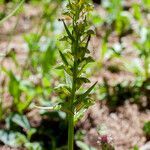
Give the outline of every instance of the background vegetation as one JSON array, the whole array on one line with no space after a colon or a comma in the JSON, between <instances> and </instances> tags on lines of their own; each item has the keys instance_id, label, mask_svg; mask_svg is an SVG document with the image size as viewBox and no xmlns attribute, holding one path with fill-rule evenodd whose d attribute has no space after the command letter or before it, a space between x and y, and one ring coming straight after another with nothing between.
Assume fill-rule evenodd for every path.
<instances>
[{"instance_id":1,"label":"background vegetation","mask_svg":"<svg viewBox=\"0 0 150 150\"><path fill-rule=\"evenodd\" d=\"M58 70L58 64L62 61L59 52L69 48L69 43L62 22L57 21L60 19L65 19L68 27L69 21L66 15L61 15L66 8L67 0L26 0L25 2L17 0L0 0L0 145L18 149L37 150L65 150L67 143L67 128L66 113L62 111L51 111L35 108L35 105L40 106L46 106L50 107L62 102L62 99L66 99L67 91L65 86L59 83L64 83L64 70ZM78 115L84 118L75 126L75 149L88 150L102 149L106 148L111 150L114 146L116 150L120 148L124 149L137 149L146 143L150 138L150 39L150 0L133 1L121 0L106 0L96 1L91 1L95 9L88 14L89 23L92 28L88 34L92 34L88 48L90 51L95 61L86 66L86 78L77 82L84 83L84 86L79 90L82 94L86 88L98 81L91 94L93 104L96 103L93 107L86 112L83 108ZM114 136L110 138L108 134L104 132L106 126L110 129L105 120L98 120L106 115L108 118L113 115L118 117L120 112L122 116L125 116L124 109L128 112L131 108L132 113L128 113L127 120L131 120L135 132L134 139L138 137L136 133L142 136L137 140L127 139L125 145L118 142ZM95 140L88 139L90 129L94 129L94 133L90 136L97 139ZM133 120L135 113L133 108L137 107L137 116ZM97 116L91 115L97 110ZM70 58L69 52L65 57ZM90 80L92 84L85 84ZM91 62L91 57L86 61ZM86 107L90 105L87 101ZM114 133L119 138L121 136ZM102 115L101 111L106 113ZM122 128L125 128L125 122ZM139 119L139 123L135 122ZM107 112L104 111L107 107ZM111 138L114 139L111 143Z\"/></svg>"}]
</instances>

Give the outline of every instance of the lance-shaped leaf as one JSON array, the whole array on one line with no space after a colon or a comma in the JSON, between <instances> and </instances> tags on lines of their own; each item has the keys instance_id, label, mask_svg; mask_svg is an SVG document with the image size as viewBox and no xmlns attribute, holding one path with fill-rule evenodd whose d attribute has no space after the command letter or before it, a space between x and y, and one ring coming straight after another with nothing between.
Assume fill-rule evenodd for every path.
<instances>
[{"instance_id":1,"label":"lance-shaped leaf","mask_svg":"<svg viewBox=\"0 0 150 150\"><path fill-rule=\"evenodd\" d=\"M88 108L88 107L92 105L90 104L92 104L94 100L92 100L92 99L88 97L89 98L86 98L81 101L76 101L74 104L74 108L75 106L76 112L77 112L84 108Z\"/></svg>"},{"instance_id":2,"label":"lance-shaped leaf","mask_svg":"<svg viewBox=\"0 0 150 150\"><path fill-rule=\"evenodd\" d=\"M77 58L81 60L82 60L85 55L86 51L86 48L84 47L80 47L78 48L79 50L77 54Z\"/></svg>"},{"instance_id":3,"label":"lance-shaped leaf","mask_svg":"<svg viewBox=\"0 0 150 150\"><path fill-rule=\"evenodd\" d=\"M56 88L55 86L55 90L60 94L62 94L68 96L71 94L71 90L69 86L70 85L63 84L59 84Z\"/></svg>"},{"instance_id":4,"label":"lance-shaped leaf","mask_svg":"<svg viewBox=\"0 0 150 150\"><path fill-rule=\"evenodd\" d=\"M95 31L93 29L89 29L87 32L88 35L95 34Z\"/></svg>"},{"instance_id":5,"label":"lance-shaped leaf","mask_svg":"<svg viewBox=\"0 0 150 150\"><path fill-rule=\"evenodd\" d=\"M76 79L77 81L77 88L81 88L79 87L84 83L90 83L90 80L84 77L80 77Z\"/></svg>"},{"instance_id":6,"label":"lance-shaped leaf","mask_svg":"<svg viewBox=\"0 0 150 150\"><path fill-rule=\"evenodd\" d=\"M90 80L84 77L79 77L78 79L77 77L77 82L88 83L90 83Z\"/></svg>"},{"instance_id":7,"label":"lance-shaped leaf","mask_svg":"<svg viewBox=\"0 0 150 150\"><path fill-rule=\"evenodd\" d=\"M70 89L72 86L72 80L70 76L66 73L66 71L64 71L65 73L65 77L66 83L69 87Z\"/></svg>"},{"instance_id":8,"label":"lance-shaped leaf","mask_svg":"<svg viewBox=\"0 0 150 150\"><path fill-rule=\"evenodd\" d=\"M89 57L86 57L79 62L80 64L80 66L85 66L89 63L94 62L94 60L91 56L87 56Z\"/></svg>"},{"instance_id":9,"label":"lance-shaped leaf","mask_svg":"<svg viewBox=\"0 0 150 150\"><path fill-rule=\"evenodd\" d=\"M63 69L64 69L64 65L62 63L57 65L56 64L55 69L59 69L57 70L61 69L60 70Z\"/></svg>"},{"instance_id":10,"label":"lance-shaped leaf","mask_svg":"<svg viewBox=\"0 0 150 150\"><path fill-rule=\"evenodd\" d=\"M81 110L75 113L74 118L74 124L76 124L79 120L82 116L83 118L84 113L85 115L86 109L81 109Z\"/></svg>"},{"instance_id":11,"label":"lance-shaped leaf","mask_svg":"<svg viewBox=\"0 0 150 150\"><path fill-rule=\"evenodd\" d=\"M59 91L55 91L58 93L56 94L60 96L58 97L63 100L68 100L70 97L70 95L68 91L64 88L60 89Z\"/></svg>"},{"instance_id":12,"label":"lance-shaped leaf","mask_svg":"<svg viewBox=\"0 0 150 150\"><path fill-rule=\"evenodd\" d=\"M84 100L90 93L97 83L96 81L86 92L78 96L77 98L80 102L80 100Z\"/></svg>"},{"instance_id":13,"label":"lance-shaped leaf","mask_svg":"<svg viewBox=\"0 0 150 150\"><path fill-rule=\"evenodd\" d=\"M67 67L69 65L67 60L64 54L60 51L59 50L60 55L62 59L62 60Z\"/></svg>"},{"instance_id":14,"label":"lance-shaped leaf","mask_svg":"<svg viewBox=\"0 0 150 150\"><path fill-rule=\"evenodd\" d=\"M35 108L46 110L60 110L61 109L61 105L47 106L39 106L35 105Z\"/></svg>"},{"instance_id":15,"label":"lance-shaped leaf","mask_svg":"<svg viewBox=\"0 0 150 150\"><path fill-rule=\"evenodd\" d=\"M86 63L88 63L94 62L94 59L90 56L86 58L85 57Z\"/></svg>"},{"instance_id":16,"label":"lance-shaped leaf","mask_svg":"<svg viewBox=\"0 0 150 150\"><path fill-rule=\"evenodd\" d=\"M46 105L46 107L38 106L35 105L36 108L45 110L58 111L62 111L68 114L73 115L73 112L71 111L67 108L61 105L63 104L59 103L58 105L51 106L47 107Z\"/></svg>"},{"instance_id":17,"label":"lance-shaped leaf","mask_svg":"<svg viewBox=\"0 0 150 150\"><path fill-rule=\"evenodd\" d=\"M72 40L74 40L74 39L67 26L64 20L62 18L62 21L64 25L64 26L69 38Z\"/></svg>"},{"instance_id":18,"label":"lance-shaped leaf","mask_svg":"<svg viewBox=\"0 0 150 150\"><path fill-rule=\"evenodd\" d=\"M65 70L67 74L70 74L68 75L72 76L72 69L71 71L70 67L66 67L65 65L61 64L57 66L56 65L55 69Z\"/></svg>"},{"instance_id":19,"label":"lance-shaped leaf","mask_svg":"<svg viewBox=\"0 0 150 150\"><path fill-rule=\"evenodd\" d=\"M67 36L63 36L63 37L58 40L60 41L67 41L69 37Z\"/></svg>"},{"instance_id":20,"label":"lance-shaped leaf","mask_svg":"<svg viewBox=\"0 0 150 150\"><path fill-rule=\"evenodd\" d=\"M93 58L90 56L88 57L87 57L82 60L78 62L80 67L78 73L78 75L82 75L81 74L88 63L90 63L94 62Z\"/></svg>"}]
</instances>

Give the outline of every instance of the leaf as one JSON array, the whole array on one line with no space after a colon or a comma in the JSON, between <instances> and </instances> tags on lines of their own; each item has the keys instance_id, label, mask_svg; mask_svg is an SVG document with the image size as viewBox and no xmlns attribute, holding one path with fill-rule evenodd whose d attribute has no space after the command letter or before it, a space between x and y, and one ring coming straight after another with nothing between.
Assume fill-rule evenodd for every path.
<instances>
[{"instance_id":1,"label":"leaf","mask_svg":"<svg viewBox=\"0 0 150 150\"><path fill-rule=\"evenodd\" d=\"M72 86L72 82L71 78L66 72L65 70L65 77L66 83L69 87L70 89Z\"/></svg>"},{"instance_id":2,"label":"leaf","mask_svg":"<svg viewBox=\"0 0 150 150\"><path fill-rule=\"evenodd\" d=\"M54 106L46 107L37 106L35 105L36 108L46 110L50 110L54 111L52 110L58 111L62 111L67 113L71 115L73 115L73 112L72 112L68 109L66 107L62 106L61 102L60 104Z\"/></svg>"},{"instance_id":3,"label":"leaf","mask_svg":"<svg viewBox=\"0 0 150 150\"><path fill-rule=\"evenodd\" d=\"M72 72L70 68L65 66L62 64L58 65L55 69L58 69L65 70L65 72L71 76L72 76Z\"/></svg>"},{"instance_id":4,"label":"leaf","mask_svg":"<svg viewBox=\"0 0 150 150\"><path fill-rule=\"evenodd\" d=\"M90 28L87 32L88 35L95 34L95 31L91 29Z\"/></svg>"},{"instance_id":5,"label":"leaf","mask_svg":"<svg viewBox=\"0 0 150 150\"><path fill-rule=\"evenodd\" d=\"M89 149L88 145L83 142L79 141L76 142L76 143L78 147L82 150L89 150Z\"/></svg>"},{"instance_id":6,"label":"leaf","mask_svg":"<svg viewBox=\"0 0 150 150\"><path fill-rule=\"evenodd\" d=\"M75 114L71 111L65 106L66 107L62 107L61 110L62 111L70 115L74 115Z\"/></svg>"},{"instance_id":7,"label":"leaf","mask_svg":"<svg viewBox=\"0 0 150 150\"><path fill-rule=\"evenodd\" d=\"M40 143L36 142L27 142L29 143L25 143L25 147L29 150L43 150L42 145L41 147Z\"/></svg>"},{"instance_id":8,"label":"leaf","mask_svg":"<svg viewBox=\"0 0 150 150\"><path fill-rule=\"evenodd\" d=\"M66 31L70 39L73 41L74 39L69 30L67 26L66 25L64 20L62 20L63 23Z\"/></svg>"},{"instance_id":9,"label":"leaf","mask_svg":"<svg viewBox=\"0 0 150 150\"><path fill-rule=\"evenodd\" d=\"M74 118L74 124L76 124L80 119L81 118L83 117L86 111L86 109L81 109L81 110L75 113Z\"/></svg>"},{"instance_id":10,"label":"leaf","mask_svg":"<svg viewBox=\"0 0 150 150\"><path fill-rule=\"evenodd\" d=\"M24 40L25 40L28 46L29 50L30 53L34 53L33 52L38 50L40 48L39 43L41 36L40 35L35 33L30 33L32 34L26 35L24 36Z\"/></svg>"},{"instance_id":11,"label":"leaf","mask_svg":"<svg viewBox=\"0 0 150 150\"><path fill-rule=\"evenodd\" d=\"M57 92L61 99L65 99L66 97L70 97L71 93L71 89L68 85L64 84L60 84L56 87L55 88L56 92Z\"/></svg>"},{"instance_id":12,"label":"leaf","mask_svg":"<svg viewBox=\"0 0 150 150\"><path fill-rule=\"evenodd\" d=\"M61 57L65 65L68 66L69 65L65 56L60 50L59 52Z\"/></svg>"},{"instance_id":13,"label":"leaf","mask_svg":"<svg viewBox=\"0 0 150 150\"><path fill-rule=\"evenodd\" d=\"M78 147L82 150L97 150L94 148L89 146L85 143L81 141L77 141L76 143Z\"/></svg>"},{"instance_id":14,"label":"leaf","mask_svg":"<svg viewBox=\"0 0 150 150\"><path fill-rule=\"evenodd\" d=\"M28 142L25 136L22 134L18 132L14 132L5 130L0 130L0 141L4 143L6 145L8 145L12 147L19 147L26 143L27 142Z\"/></svg>"},{"instance_id":15,"label":"leaf","mask_svg":"<svg viewBox=\"0 0 150 150\"><path fill-rule=\"evenodd\" d=\"M22 102L19 102L17 108L20 113L23 113L27 108L28 110L28 108L31 103L33 99L33 96L26 96L26 101Z\"/></svg>"},{"instance_id":16,"label":"leaf","mask_svg":"<svg viewBox=\"0 0 150 150\"><path fill-rule=\"evenodd\" d=\"M77 113L80 109L89 107L92 103L92 100L90 98L86 98L90 93L97 83L96 81L85 93L77 96L77 100L74 104L75 109L76 107Z\"/></svg>"},{"instance_id":17,"label":"leaf","mask_svg":"<svg viewBox=\"0 0 150 150\"><path fill-rule=\"evenodd\" d=\"M12 97L13 95L14 100L14 104L17 105L20 98L21 93L20 86L20 82L15 76L12 71L9 71L8 74L10 79L9 84L9 91L11 95Z\"/></svg>"},{"instance_id":18,"label":"leaf","mask_svg":"<svg viewBox=\"0 0 150 150\"><path fill-rule=\"evenodd\" d=\"M32 128L29 130L28 131L26 134L27 134L27 139L30 141L32 137L32 135L34 135L37 131L37 129L36 128Z\"/></svg>"},{"instance_id":19,"label":"leaf","mask_svg":"<svg viewBox=\"0 0 150 150\"><path fill-rule=\"evenodd\" d=\"M64 65L62 64L60 64L56 66L55 69L64 69Z\"/></svg>"},{"instance_id":20,"label":"leaf","mask_svg":"<svg viewBox=\"0 0 150 150\"><path fill-rule=\"evenodd\" d=\"M81 82L82 81L84 83L90 83L90 80L84 77L79 77L78 79L77 77L77 82Z\"/></svg>"},{"instance_id":21,"label":"leaf","mask_svg":"<svg viewBox=\"0 0 150 150\"><path fill-rule=\"evenodd\" d=\"M88 49L87 50L89 42L91 38L91 36L89 35L87 40L85 48L87 53L91 53L90 52Z\"/></svg>"},{"instance_id":22,"label":"leaf","mask_svg":"<svg viewBox=\"0 0 150 150\"><path fill-rule=\"evenodd\" d=\"M90 83L90 80L84 77L80 77L76 79L77 81L77 88L81 88L79 87L84 83Z\"/></svg>"},{"instance_id":23,"label":"leaf","mask_svg":"<svg viewBox=\"0 0 150 150\"><path fill-rule=\"evenodd\" d=\"M92 103L93 105L94 100L90 98L86 98L80 101L78 99L74 104L75 109L76 107L76 112L77 112L84 108L85 109L89 107L89 105L90 107Z\"/></svg>"},{"instance_id":24,"label":"leaf","mask_svg":"<svg viewBox=\"0 0 150 150\"><path fill-rule=\"evenodd\" d=\"M150 121L146 122L145 123L143 129L143 130L146 135L150 136Z\"/></svg>"},{"instance_id":25,"label":"leaf","mask_svg":"<svg viewBox=\"0 0 150 150\"><path fill-rule=\"evenodd\" d=\"M80 100L84 100L90 93L97 83L96 81L86 92L80 95L79 95L78 99Z\"/></svg>"},{"instance_id":26,"label":"leaf","mask_svg":"<svg viewBox=\"0 0 150 150\"><path fill-rule=\"evenodd\" d=\"M47 106L39 106L35 105L34 107L39 109L48 110L56 110L56 111L61 109L61 105Z\"/></svg>"},{"instance_id":27,"label":"leaf","mask_svg":"<svg viewBox=\"0 0 150 150\"><path fill-rule=\"evenodd\" d=\"M68 40L68 36L65 36L60 39L58 40L61 41L67 41Z\"/></svg>"},{"instance_id":28,"label":"leaf","mask_svg":"<svg viewBox=\"0 0 150 150\"><path fill-rule=\"evenodd\" d=\"M20 126L25 129L29 129L28 130L30 129L30 125L28 120L26 116L24 115L15 114L12 119L12 121Z\"/></svg>"},{"instance_id":29,"label":"leaf","mask_svg":"<svg viewBox=\"0 0 150 150\"><path fill-rule=\"evenodd\" d=\"M135 145L133 149L134 150L139 150L138 146Z\"/></svg>"},{"instance_id":30,"label":"leaf","mask_svg":"<svg viewBox=\"0 0 150 150\"><path fill-rule=\"evenodd\" d=\"M24 2L24 0L22 0L14 10L7 16L1 20L0 21L0 26L2 24L11 17L20 9Z\"/></svg>"},{"instance_id":31,"label":"leaf","mask_svg":"<svg viewBox=\"0 0 150 150\"><path fill-rule=\"evenodd\" d=\"M82 61L85 55L85 53L88 53L89 51L86 47L82 47L82 46L78 48L79 50L77 54L77 58L81 60Z\"/></svg>"},{"instance_id":32,"label":"leaf","mask_svg":"<svg viewBox=\"0 0 150 150\"><path fill-rule=\"evenodd\" d=\"M56 62L55 55L55 50L56 46L55 45L55 41L50 41L47 46L44 52L43 51L43 56L42 54L41 58L42 56L41 63L43 70L44 73L48 73L49 72L52 65Z\"/></svg>"},{"instance_id":33,"label":"leaf","mask_svg":"<svg viewBox=\"0 0 150 150\"><path fill-rule=\"evenodd\" d=\"M94 62L94 59L90 56L86 58L85 57L86 63L88 63Z\"/></svg>"},{"instance_id":34,"label":"leaf","mask_svg":"<svg viewBox=\"0 0 150 150\"><path fill-rule=\"evenodd\" d=\"M79 0L79 4L78 2L79 6L80 6L85 3L85 0Z\"/></svg>"},{"instance_id":35,"label":"leaf","mask_svg":"<svg viewBox=\"0 0 150 150\"><path fill-rule=\"evenodd\" d=\"M26 116L24 115L16 114L11 114L6 120L8 129L9 128L13 127L13 125L12 123L14 123L19 126L23 128L24 129L29 130L30 129L30 125L28 120Z\"/></svg>"}]
</instances>

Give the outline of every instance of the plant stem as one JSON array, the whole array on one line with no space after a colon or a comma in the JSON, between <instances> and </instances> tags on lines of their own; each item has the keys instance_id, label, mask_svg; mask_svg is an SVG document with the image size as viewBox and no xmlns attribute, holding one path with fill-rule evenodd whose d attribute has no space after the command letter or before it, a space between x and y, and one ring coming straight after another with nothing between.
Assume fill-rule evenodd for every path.
<instances>
[{"instance_id":1,"label":"plant stem","mask_svg":"<svg viewBox=\"0 0 150 150\"><path fill-rule=\"evenodd\" d=\"M147 80L149 77L149 64L148 59L149 58L145 57L144 64L145 72L145 76Z\"/></svg>"},{"instance_id":2,"label":"plant stem","mask_svg":"<svg viewBox=\"0 0 150 150\"><path fill-rule=\"evenodd\" d=\"M69 116L68 120L69 118L68 123L69 126L68 131L68 150L73 150L74 148L74 116L73 115L69 115Z\"/></svg>"},{"instance_id":3,"label":"plant stem","mask_svg":"<svg viewBox=\"0 0 150 150\"><path fill-rule=\"evenodd\" d=\"M69 125L68 130L68 150L74 150L74 116L75 115L69 115L68 120L68 127ZM74 60L73 72L72 87L72 94L70 102L70 108L73 113L74 114L74 112L73 103L75 99L76 87L77 70L76 57L75 55Z\"/></svg>"},{"instance_id":4,"label":"plant stem","mask_svg":"<svg viewBox=\"0 0 150 150\"><path fill-rule=\"evenodd\" d=\"M70 114L69 113L68 122L68 150L73 150L74 148L74 115ZM74 113L73 104L75 97L75 82L73 82L72 89L72 97L70 101L70 108L73 113Z\"/></svg>"},{"instance_id":5,"label":"plant stem","mask_svg":"<svg viewBox=\"0 0 150 150\"><path fill-rule=\"evenodd\" d=\"M73 68L72 85L72 91L70 103L69 102L70 109L73 113L73 115L69 115L68 120L69 118L68 123L68 150L74 150L74 105L73 107L74 102L76 99L76 92L77 88L76 87L78 75L78 71L77 54L77 50L79 49L79 45L80 37L78 34L78 31L76 30L78 27L77 23L79 19L80 11L76 11L76 13L74 17L73 16L73 21L72 23L73 29L75 33L73 34L72 35L74 40L72 40L71 47L72 49L71 50L73 53L74 60L73 64ZM70 4L70 1L69 2Z\"/></svg>"}]
</instances>

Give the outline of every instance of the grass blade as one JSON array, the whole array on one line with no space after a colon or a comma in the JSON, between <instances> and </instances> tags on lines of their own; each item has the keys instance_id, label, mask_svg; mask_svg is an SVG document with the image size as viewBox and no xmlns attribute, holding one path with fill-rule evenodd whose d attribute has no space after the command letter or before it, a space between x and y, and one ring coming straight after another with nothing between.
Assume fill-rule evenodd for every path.
<instances>
[{"instance_id":1,"label":"grass blade","mask_svg":"<svg viewBox=\"0 0 150 150\"><path fill-rule=\"evenodd\" d=\"M22 0L14 10L7 16L1 20L0 21L0 25L1 25L7 20L11 17L20 9L24 2L24 0Z\"/></svg>"}]
</instances>

